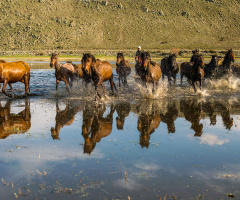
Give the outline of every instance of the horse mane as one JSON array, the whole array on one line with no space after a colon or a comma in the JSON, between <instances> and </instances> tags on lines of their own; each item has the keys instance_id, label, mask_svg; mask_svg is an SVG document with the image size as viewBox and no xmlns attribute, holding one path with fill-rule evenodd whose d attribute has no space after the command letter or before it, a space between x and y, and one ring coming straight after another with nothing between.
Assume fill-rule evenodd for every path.
<instances>
[{"instance_id":1,"label":"horse mane","mask_svg":"<svg viewBox=\"0 0 240 200\"><path fill-rule=\"evenodd\" d=\"M90 53L85 53L87 54L84 54L82 59L85 60L87 58L92 58L92 62L95 63L96 63L96 59L95 56ZM99 60L98 58L97 60Z\"/></svg>"}]
</instances>

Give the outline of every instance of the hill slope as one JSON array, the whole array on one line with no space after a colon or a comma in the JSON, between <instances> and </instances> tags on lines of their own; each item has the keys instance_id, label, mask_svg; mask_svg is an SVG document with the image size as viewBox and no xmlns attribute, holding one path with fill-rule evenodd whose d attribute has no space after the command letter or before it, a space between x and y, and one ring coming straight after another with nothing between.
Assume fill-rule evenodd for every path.
<instances>
[{"instance_id":1,"label":"hill slope","mask_svg":"<svg viewBox=\"0 0 240 200\"><path fill-rule=\"evenodd\" d=\"M107 1L85 0L2 0L0 4L0 21L1 25L0 30L0 50L68 49L135 49L139 44L145 49L168 49L175 47L189 49L197 48L208 49L224 49L229 48L240 49L240 0L202 0L140 0L136 1L130 0L113 0Z\"/></svg>"}]
</instances>

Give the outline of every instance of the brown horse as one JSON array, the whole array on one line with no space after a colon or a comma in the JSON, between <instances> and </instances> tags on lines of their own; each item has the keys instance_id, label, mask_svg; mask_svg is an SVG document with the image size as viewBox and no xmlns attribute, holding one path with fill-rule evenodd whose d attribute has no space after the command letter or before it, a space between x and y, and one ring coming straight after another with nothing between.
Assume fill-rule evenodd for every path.
<instances>
[{"instance_id":1,"label":"brown horse","mask_svg":"<svg viewBox=\"0 0 240 200\"><path fill-rule=\"evenodd\" d=\"M8 84L11 90L13 90L12 85L13 84L9 83ZM4 60L0 60L0 63L8 63ZM0 88L1 90L1 86L0 84Z\"/></svg>"},{"instance_id":2,"label":"brown horse","mask_svg":"<svg viewBox=\"0 0 240 200\"><path fill-rule=\"evenodd\" d=\"M131 73L131 69L129 63L129 62L124 59L124 54L119 52L118 51L117 58L116 66L116 71L119 76L119 88L121 85L121 83L127 85L127 76Z\"/></svg>"},{"instance_id":3,"label":"brown horse","mask_svg":"<svg viewBox=\"0 0 240 200\"><path fill-rule=\"evenodd\" d=\"M141 68L140 66L141 74L141 79L146 83L146 87L148 87L148 82L153 83L153 91L154 93L156 83L158 83L158 82L161 77L161 69L159 65L155 62L151 61L151 57L149 52L142 52L141 55Z\"/></svg>"},{"instance_id":4,"label":"brown horse","mask_svg":"<svg viewBox=\"0 0 240 200\"><path fill-rule=\"evenodd\" d=\"M7 96L12 97L12 95L6 93L5 90L6 87L8 83L12 83L21 82L25 84L25 93L26 95L29 94L30 90L29 86L30 76L30 66L26 63L22 61L17 61L19 62L12 62L0 63L0 82L4 84L3 85L2 92Z\"/></svg>"},{"instance_id":5,"label":"brown horse","mask_svg":"<svg viewBox=\"0 0 240 200\"><path fill-rule=\"evenodd\" d=\"M169 83L171 84L171 78L175 79L174 80L174 83L176 83L176 75L179 71L179 66L176 61L176 54L172 54L168 57L164 57L161 61L161 65L160 63L162 74L162 80L164 80L164 76L165 74L168 78Z\"/></svg>"},{"instance_id":6,"label":"brown horse","mask_svg":"<svg viewBox=\"0 0 240 200\"><path fill-rule=\"evenodd\" d=\"M198 55L195 60L195 62L185 62L181 64L181 85L182 83L182 79L184 74L187 77L188 81L193 87L195 92L196 92L195 82L199 81L200 85L199 84L200 90L202 85L202 80L204 76L204 62L203 57L202 55Z\"/></svg>"},{"instance_id":7,"label":"brown horse","mask_svg":"<svg viewBox=\"0 0 240 200\"><path fill-rule=\"evenodd\" d=\"M60 130L65 126L71 125L74 122L76 113L81 109L81 107L80 105L71 107L71 103L69 101L67 104L64 110L60 110L58 100L56 103L56 115L55 119L56 121L55 128L52 127L51 130L51 135L53 139L60 139L59 136Z\"/></svg>"},{"instance_id":8,"label":"brown horse","mask_svg":"<svg viewBox=\"0 0 240 200\"><path fill-rule=\"evenodd\" d=\"M69 62L62 64L59 61L58 55L60 54L55 54L53 53L51 57L50 63L50 67L55 67L56 86L56 91L58 88L58 86L60 81L64 81L66 85L67 90L69 93L69 89L68 84L71 88L72 87L73 81L76 80L78 81L79 77L79 75L77 69L73 66L71 62L69 64Z\"/></svg>"},{"instance_id":9,"label":"brown horse","mask_svg":"<svg viewBox=\"0 0 240 200\"><path fill-rule=\"evenodd\" d=\"M231 62L235 62L235 55L232 49L228 50L226 54L222 63L223 64L219 66L217 72L217 78L220 78L227 74L230 74L231 72Z\"/></svg>"},{"instance_id":10,"label":"brown horse","mask_svg":"<svg viewBox=\"0 0 240 200\"><path fill-rule=\"evenodd\" d=\"M31 127L31 120L30 107L29 100L27 99L25 99L25 109L17 114L15 113L11 113L11 105L12 101L7 101L7 102L4 107L1 106L1 102L0 105L0 139L4 139L8 137L9 135L13 134L24 133L28 131Z\"/></svg>"},{"instance_id":11,"label":"brown horse","mask_svg":"<svg viewBox=\"0 0 240 200\"><path fill-rule=\"evenodd\" d=\"M96 92L95 97L96 101L97 99L97 94L101 99L101 96L98 91L99 84L100 86L101 84L104 90L104 96L106 92L106 88L103 83L104 82L109 80L111 87L112 93L114 93L113 89L113 85L116 91L117 91L115 84L113 81L113 72L112 67L110 63L106 61L100 61L99 59L95 59L95 57L89 53L85 53L87 54L83 54L82 60L83 74L83 80L84 78L85 82L89 82L92 80L94 83Z\"/></svg>"},{"instance_id":12,"label":"brown horse","mask_svg":"<svg viewBox=\"0 0 240 200\"><path fill-rule=\"evenodd\" d=\"M115 110L113 105L111 105L111 109L109 114L105 117L103 116L106 110L106 109L105 105L98 105L95 108L96 104L94 107L94 112L92 108L92 114L87 113L83 113L83 121L82 130L83 130L82 134L84 138L85 141L84 146L84 153L86 153L91 154L91 153L94 149L96 145L96 143L100 142L103 137L106 137L111 134L112 130L113 116ZM84 112L89 112L89 110L84 110Z\"/></svg>"},{"instance_id":13,"label":"brown horse","mask_svg":"<svg viewBox=\"0 0 240 200\"><path fill-rule=\"evenodd\" d=\"M235 76L240 77L240 65L235 65L237 64L231 66L231 68L232 72Z\"/></svg>"}]
</instances>

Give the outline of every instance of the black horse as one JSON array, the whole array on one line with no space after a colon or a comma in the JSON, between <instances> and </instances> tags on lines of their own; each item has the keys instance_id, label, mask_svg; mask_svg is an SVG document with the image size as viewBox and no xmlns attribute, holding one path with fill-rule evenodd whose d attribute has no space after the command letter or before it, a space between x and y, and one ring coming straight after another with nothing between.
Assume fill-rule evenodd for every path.
<instances>
[{"instance_id":1,"label":"black horse","mask_svg":"<svg viewBox=\"0 0 240 200\"><path fill-rule=\"evenodd\" d=\"M174 83L176 83L176 75L179 71L179 66L176 61L176 54L172 54L168 57L164 57L161 61L160 68L161 66L162 76L162 80L164 80L164 78L165 74L168 78L169 83L171 84L171 78L175 79L174 80Z\"/></svg>"},{"instance_id":2,"label":"black horse","mask_svg":"<svg viewBox=\"0 0 240 200\"><path fill-rule=\"evenodd\" d=\"M220 62L222 59L223 58L216 55L212 55L212 58L209 64L205 64L204 73L204 78L212 78L216 77L217 70L217 66L218 67Z\"/></svg>"}]
</instances>

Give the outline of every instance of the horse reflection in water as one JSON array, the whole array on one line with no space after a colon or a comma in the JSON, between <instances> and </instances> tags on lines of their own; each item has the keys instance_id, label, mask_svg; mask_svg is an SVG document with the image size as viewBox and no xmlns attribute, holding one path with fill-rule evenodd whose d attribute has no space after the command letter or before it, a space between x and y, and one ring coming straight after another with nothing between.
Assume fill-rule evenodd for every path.
<instances>
[{"instance_id":1,"label":"horse reflection in water","mask_svg":"<svg viewBox=\"0 0 240 200\"><path fill-rule=\"evenodd\" d=\"M25 109L17 114L15 113L11 113L11 105L13 101L7 101L7 102L4 107L2 105L0 101L0 139L4 139L8 137L9 135L14 134L24 133L28 131L31 127L31 119L30 108L30 104L28 99L25 99Z\"/></svg>"},{"instance_id":2,"label":"horse reflection in water","mask_svg":"<svg viewBox=\"0 0 240 200\"><path fill-rule=\"evenodd\" d=\"M116 111L118 115L118 117L116 117L116 122L118 131L119 130L123 130L125 119L128 115L129 117L130 110L131 112L131 107L130 103L126 102L121 102L117 104L116 103L115 109L116 107Z\"/></svg>"},{"instance_id":3,"label":"horse reflection in water","mask_svg":"<svg viewBox=\"0 0 240 200\"><path fill-rule=\"evenodd\" d=\"M191 122L191 129L193 129L195 131L195 135L193 136L198 136L199 138L202 134L203 130L203 124L201 123L200 122L201 119L203 114L202 106L203 105L196 100L198 99L182 99L180 102L180 111L184 113L185 119L190 122Z\"/></svg>"},{"instance_id":4,"label":"horse reflection in water","mask_svg":"<svg viewBox=\"0 0 240 200\"><path fill-rule=\"evenodd\" d=\"M178 117L178 113L177 102L175 101L171 102L170 102L167 107L167 112L163 114L163 113L159 116L161 116L161 121L167 124L168 132L169 133L175 133L175 126L174 122L177 118Z\"/></svg>"},{"instance_id":5,"label":"horse reflection in water","mask_svg":"<svg viewBox=\"0 0 240 200\"><path fill-rule=\"evenodd\" d=\"M226 128L226 129L230 130L233 125L233 118L231 118L230 113L230 106L223 103L218 102L214 103L216 104L217 109L221 110L220 111L223 123Z\"/></svg>"},{"instance_id":6,"label":"horse reflection in water","mask_svg":"<svg viewBox=\"0 0 240 200\"><path fill-rule=\"evenodd\" d=\"M103 105L90 104L85 106L83 113L83 117L82 134L83 136L85 141L84 146L84 153L86 153L91 154L91 153L94 149L97 143L104 137L106 137L111 134L112 130L113 116L115 109L112 103L112 106L111 104L110 112L105 118L104 115L107 106Z\"/></svg>"},{"instance_id":7,"label":"horse reflection in water","mask_svg":"<svg viewBox=\"0 0 240 200\"><path fill-rule=\"evenodd\" d=\"M147 148L149 147L150 135L159 127L161 120L160 114L160 110L157 104L153 102L147 101L142 101L144 102L139 102L141 103L137 105L138 119L137 125L138 124L137 128L141 135L140 136L140 144L142 148L146 147Z\"/></svg>"},{"instance_id":8,"label":"horse reflection in water","mask_svg":"<svg viewBox=\"0 0 240 200\"><path fill-rule=\"evenodd\" d=\"M60 130L65 126L70 125L74 122L76 113L80 111L81 109L81 105L76 105L78 106L71 107L71 102L68 102L64 110L60 110L59 107L59 103L60 102L56 101L56 114L55 121L56 119L55 129L53 126L51 129L51 135L53 139L60 139L59 136Z\"/></svg>"}]
</instances>

